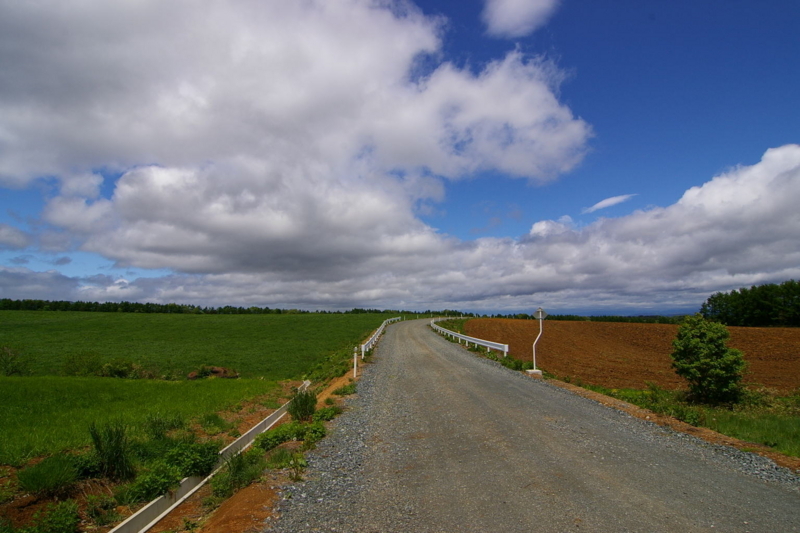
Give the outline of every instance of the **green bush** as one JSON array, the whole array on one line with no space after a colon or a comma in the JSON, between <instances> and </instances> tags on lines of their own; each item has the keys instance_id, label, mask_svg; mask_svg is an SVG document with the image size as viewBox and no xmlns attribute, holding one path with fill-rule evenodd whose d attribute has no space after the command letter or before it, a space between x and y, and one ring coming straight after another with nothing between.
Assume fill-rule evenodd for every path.
<instances>
[{"instance_id":1,"label":"green bush","mask_svg":"<svg viewBox=\"0 0 800 533\"><path fill-rule=\"evenodd\" d=\"M303 440L306 445L312 445L326 436L326 428L322 422L315 422L303 426L304 430L300 440Z\"/></svg>"},{"instance_id":2,"label":"green bush","mask_svg":"<svg viewBox=\"0 0 800 533\"><path fill-rule=\"evenodd\" d=\"M690 394L694 400L706 403L736 402L740 398L742 389L740 384L746 364L742 352L725 346L729 336L727 328L721 324L704 320L699 314L686 318L673 342L672 365L677 374L688 381Z\"/></svg>"},{"instance_id":3,"label":"green bush","mask_svg":"<svg viewBox=\"0 0 800 533\"><path fill-rule=\"evenodd\" d=\"M129 480L136 474L131 455L131 442L128 436L127 427L120 422L110 422L99 427L92 423L89 428L92 443L99 463L101 475L114 480Z\"/></svg>"},{"instance_id":4,"label":"green bush","mask_svg":"<svg viewBox=\"0 0 800 533\"><path fill-rule=\"evenodd\" d=\"M312 421L316 422L325 421L329 421L341 414L342 410L339 406L329 406L318 410L312 415Z\"/></svg>"},{"instance_id":5,"label":"green bush","mask_svg":"<svg viewBox=\"0 0 800 533\"><path fill-rule=\"evenodd\" d=\"M58 497L68 494L77 480L79 472L72 457L62 454L46 458L39 463L19 471L17 476L19 485L23 490L45 497Z\"/></svg>"},{"instance_id":6,"label":"green bush","mask_svg":"<svg viewBox=\"0 0 800 533\"><path fill-rule=\"evenodd\" d=\"M341 396L345 396L353 394L356 392L356 383L354 382L347 385L338 388L333 391L332 394Z\"/></svg>"},{"instance_id":7,"label":"green bush","mask_svg":"<svg viewBox=\"0 0 800 533\"><path fill-rule=\"evenodd\" d=\"M170 490L177 487L181 479L181 473L179 468L164 461L158 461L149 465L148 469L140 473L133 482L120 488L117 494L117 500L124 505L150 501L166 493Z\"/></svg>"},{"instance_id":8,"label":"green bush","mask_svg":"<svg viewBox=\"0 0 800 533\"><path fill-rule=\"evenodd\" d=\"M256 437L253 444L264 451L268 451L285 442L293 440L301 440L301 435L305 433L300 422L292 422L281 425L262 433Z\"/></svg>"},{"instance_id":9,"label":"green bush","mask_svg":"<svg viewBox=\"0 0 800 533\"><path fill-rule=\"evenodd\" d=\"M293 481L298 481L302 480L302 474L305 469L308 465L303 454L298 452L296 452L291 454L288 466L291 470L292 473L290 477Z\"/></svg>"},{"instance_id":10,"label":"green bush","mask_svg":"<svg viewBox=\"0 0 800 533\"><path fill-rule=\"evenodd\" d=\"M298 391L294 396L286 409L295 421L310 421L316 409L317 397L313 391L305 390L307 391Z\"/></svg>"},{"instance_id":11,"label":"green bush","mask_svg":"<svg viewBox=\"0 0 800 533\"><path fill-rule=\"evenodd\" d=\"M168 463L177 467L182 477L195 476L204 476L209 475L219 461L219 455L217 443L212 442L179 442L176 446L172 447L167 453L165 458Z\"/></svg>"},{"instance_id":12,"label":"green bush","mask_svg":"<svg viewBox=\"0 0 800 533\"><path fill-rule=\"evenodd\" d=\"M316 422L309 424L304 424L295 421L282 425L258 435L254 441L254 446L259 448L264 451L268 451L285 442L296 440L301 440L310 445L322 439L326 434L325 425L321 422Z\"/></svg>"}]
</instances>

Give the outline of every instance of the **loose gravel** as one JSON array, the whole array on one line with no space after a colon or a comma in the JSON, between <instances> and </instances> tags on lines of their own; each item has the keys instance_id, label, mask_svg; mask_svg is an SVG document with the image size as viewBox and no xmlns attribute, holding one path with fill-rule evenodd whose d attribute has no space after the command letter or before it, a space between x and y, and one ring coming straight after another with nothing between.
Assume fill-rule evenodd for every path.
<instances>
[{"instance_id":1,"label":"loose gravel","mask_svg":"<svg viewBox=\"0 0 800 533\"><path fill-rule=\"evenodd\" d=\"M409 468L403 460L434 453L443 444L422 438L418 440L394 439L391 434L414 435L416 420L409 415L408 402L426 401L425 391L393 404L395 396L387 394L387 388L404 370L395 352L404 341L401 335L410 330L391 327L375 353L375 363L365 366L357 387L357 395L347 399L345 412L331 423L328 434L307 457L308 463L304 481L292 484L281 489L277 518L266 524L266 531L284 533L311 531L349 532L408 531L450 531L458 521L458 514L467 514L470 505L480 499L478 486L464 495L466 502L435 506L436 516L432 516L423 499L423 484L419 488L419 496L411 495L415 487L398 485L392 476L378 475L382 471ZM557 417L547 421L545 429L567 436L571 443L571 457L590 456L598 467L617 460L623 473L630 453L628 446L656 446L665 455L675 451L682 459L684 468L700 465L753 478L755 485L775 487L781 494L793 494L800 510L800 477L761 456L718 445L641 420L539 380L534 386L547 389L557 404L568 411L591 409L595 418L604 426L613 427L612 433L625 434L625 441L611 441L598 448L593 428L573 424L569 418ZM640 517L617 523L613 512L601 516L593 529L588 521L543 512L537 531L561 531L565 529L604 530L612 522L616 531L669 531L680 523L682 531L713 530L715 521L724 519L709 508L707 521L675 521L672 525L642 522ZM481 372L523 387L532 387L531 377L512 371L495 362L468 353L459 346L449 346L476 363ZM776 531L775 527L741 519L735 531ZM531 525L524 522L527 518L519 515L500 531L531 531ZM653 483L660 483L655 476L661 468L675 469L674 465L661 465L662 456L655 455L646 467L652 471ZM572 504L575 517L587 514L599 503ZM484 530L476 523L466 523L458 527L460 532ZM789 517L789 524L778 530L799 531L800 526ZM460 442L447 442L445 446L460 447ZM621 488L609 481L610 492ZM552 504L564 502L561 494ZM381 461L380 468L369 461ZM486 472L488 484L493 473ZM629 511L616 511L622 516ZM494 446L506 446L503 441Z\"/></svg>"}]
</instances>

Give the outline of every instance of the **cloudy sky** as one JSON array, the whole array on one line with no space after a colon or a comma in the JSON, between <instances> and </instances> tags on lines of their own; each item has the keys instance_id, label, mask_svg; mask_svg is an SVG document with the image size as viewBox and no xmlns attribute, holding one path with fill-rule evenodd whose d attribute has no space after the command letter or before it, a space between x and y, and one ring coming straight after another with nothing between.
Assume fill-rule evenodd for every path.
<instances>
[{"instance_id":1,"label":"cloudy sky","mask_svg":"<svg viewBox=\"0 0 800 533\"><path fill-rule=\"evenodd\" d=\"M0 297L341 309L355 307L476 310L486 312L530 311L541 305L551 313L637 313L695 311L712 292L800 277L800 40L796 32L800 3L787 0L616 0L610 3L587 0L112 0L0 0Z\"/></svg>"}]
</instances>

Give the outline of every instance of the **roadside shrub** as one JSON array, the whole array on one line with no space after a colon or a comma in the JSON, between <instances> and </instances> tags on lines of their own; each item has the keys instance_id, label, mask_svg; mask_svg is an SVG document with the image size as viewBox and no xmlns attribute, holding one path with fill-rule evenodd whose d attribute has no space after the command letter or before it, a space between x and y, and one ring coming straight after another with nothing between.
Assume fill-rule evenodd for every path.
<instances>
[{"instance_id":1,"label":"roadside shrub","mask_svg":"<svg viewBox=\"0 0 800 533\"><path fill-rule=\"evenodd\" d=\"M133 482L120 488L117 494L117 501L124 505L128 505L141 502L146 502L156 498L166 493L170 490L178 486L181 478L181 473L178 467L168 464L164 461L158 461L149 465L148 469L140 473Z\"/></svg>"},{"instance_id":2,"label":"roadside shrub","mask_svg":"<svg viewBox=\"0 0 800 533\"><path fill-rule=\"evenodd\" d=\"M179 442L176 446L172 447L167 453L165 458L168 463L177 467L180 473L181 477L196 476L205 476L211 473L219 460L218 446L213 442Z\"/></svg>"},{"instance_id":3,"label":"roadside shrub","mask_svg":"<svg viewBox=\"0 0 800 533\"><path fill-rule=\"evenodd\" d=\"M742 390L740 383L746 365L742 352L725 346L729 336L727 328L721 324L704 320L699 314L686 318L673 342L672 365L677 374L688 381L691 399L705 403L735 402L739 400Z\"/></svg>"},{"instance_id":4,"label":"roadside shrub","mask_svg":"<svg viewBox=\"0 0 800 533\"><path fill-rule=\"evenodd\" d=\"M39 463L19 471L17 475L19 486L24 490L44 497L57 497L66 495L70 492L78 478L78 471L72 458L64 454L60 454L46 458Z\"/></svg>"},{"instance_id":5,"label":"roadside shrub","mask_svg":"<svg viewBox=\"0 0 800 533\"><path fill-rule=\"evenodd\" d=\"M269 451L281 444L292 440L303 441L308 447L322 439L326 434L326 430L323 422L316 422L309 424L304 424L294 421L287 424L283 424L277 427L258 435L254 441L254 446L259 448L264 451Z\"/></svg>"},{"instance_id":6,"label":"roadside shrub","mask_svg":"<svg viewBox=\"0 0 800 533\"><path fill-rule=\"evenodd\" d=\"M312 391L305 390L307 391L298 391L294 396L288 406L287 410L294 420L301 421L310 421L316 410L316 405L317 401L316 394Z\"/></svg>"},{"instance_id":7,"label":"roadside shrub","mask_svg":"<svg viewBox=\"0 0 800 533\"><path fill-rule=\"evenodd\" d=\"M77 533L80 520L77 504L72 500L68 500L63 502L48 505L45 509L36 513L32 520L32 525L22 530L23 533Z\"/></svg>"},{"instance_id":8,"label":"roadside shrub","mask_svg":"<svg viewBox=\"0 0 800 533\"><path fill-rule=\"evenodd\" d=\"M498 357L498 361L504 366L510 369L514 370L519 371L523 370L523 362L519 360L509 356L507 357Z\"/></svg>"},{"instance_id":9,"label":"roadside shrub","mask_svg":"<svg viewBox=\"0 0 800 533\"><path fill-rule=\"evenodd\" d=\"M306 446L311 446L326 436L326 428L322 422L315 422L303 426L304 430L299 440L303 440Z\"/></svg>"},{"instance_id":10,"label":"roadside shrub","mask_svg":"<svg viewBox=\"0 0 800 533\"><path fill-rule=\"evenodd\" d=\"M335 406L330 406L317 410L312 416L312 421L316 422L325 421L329 421L336 417L342 412L342 408Z\"/></svg>"},{"instance_id":11,"label":"roadside shrub","mask_svg":"<svg viewBox=\"0 0 800 533\"><path fill-rule=\"evenodd\" d=\"M307 463L303 454L298 452L292 453L288 465L292 472L290 478L294 481L298 481L302 480L302 474L306 467L307 467Z\"/></svg>"},{"instance_id":12,"label":"roadside shrub","mask_svg":"<svg viewBox=\"0 0 800 533\"><path fill-rule=\"evenodd\" d=\"M27 363L19 353L8 347L2 346L4 347L0 347L0 375L6 376L21 375L26 375L28 372L28 368Z\"/></svg>"},{"instance_id":13,"label":"roadside shrub","mask_svg":"<svg viewBox=\"0 0 800 533\"><path fill-rule=\"evenodd\" d=\"M229 497L238 490L248 485L260 477L266 466L266 462L262 451L258 449L251 449L246 452L235 455L227 459L225 465L221 471L211 479L212 494L216 497L221 498L225 498Z\"/></svg>"},{"instance_id":14,"label":"roadside shrub","mask_svg":"<svg viewBox=\"0 0 800 533\"><path fill-rule=\"evenodd\" d=\"M292 422L280 425L258 435L254 441L253 445L265 451L268 451L285 442L293 440L300 440L304 432L302 425L298 422Z\"/></svg>"},{"instance_id":15,"label":"roadside shrub","mask_svg":"<svg viewBox=\"0 0 800 533\"><path fill-rule=\"evenodd\" d=\"M119 422L110 422L99 427L92 423L89 428L92 443L99 463L101 475L114 480L129 480L136 474L132 459L131 445L126 426Z\"/></svg>"},{"instance_id":16,"label":"roadside shrub","mask_svg":"<svg viewBox=\"0 0 800 533\"><path fill-rule=\"evenodd\" d=\"M356 392L356 384L357 383L353 382L349 384L338 388L333 391L332 394L341 396L345 396L353 394Z\"/></svg>"}]
</instances>

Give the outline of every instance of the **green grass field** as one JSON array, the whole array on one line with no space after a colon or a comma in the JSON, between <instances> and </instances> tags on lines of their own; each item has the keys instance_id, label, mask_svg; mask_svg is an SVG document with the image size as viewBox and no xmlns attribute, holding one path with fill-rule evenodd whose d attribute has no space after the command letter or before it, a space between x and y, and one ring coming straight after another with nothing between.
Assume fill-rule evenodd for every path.
<instances>
[{"instance_id":1,"label":"green grass field","mask_svg":"<svg viewBox=\"0 0 800 533\"><path fill-rule=\"evenodd\" d=\"M179 415L188 420L206 413L223 410L245 399L279 392L275 381L251 379L243 380L224 380L220 379L188 381L132 380L105 378L89 378L45 376L41 377L0 377L0 464L18 464L30 458L86 445L90 442L88 428L91 422L100 423L117 419L135 429L141 427L148 415L157 414Z\"/></svg>"},{"instance_id":2,"label":"green grass field","mask_svg":"<svg viewBox=\"0 0 800 533\"><path fill-rule=\"evenodd\" d=\"M236 369L242 377L261 377L272 380L295 379L307 372L333 351L352 348L387 318L385 314L321 314L209 315L21 311L0 311L0 346L7 346L20 354L33 375L62 375L65 362L71 359L90 356L105 362L122 359L165 372L170 371L182 377L203 365L215 365Z\"/></svg>"},{"instance_id":3,"label":"green grass field","mask_svg":"<svg viewBox=\"0 0 800 533\"><path fill-rule=\"evenodd\" d=\"M315 380L349 369L351 351L389 316L381 314L190 315L29 311L0 311L0 347L8 347L18 354L28 371L26 376L0 377L0 464L21 464L31 458L89 444L88 425L94 421L121 420L136 428L151 413L179 414L187 419L222 410L240 401L277 390L277 381L312 375ZM123 360L181 377L203 365L223 366L237 370L243 379L178 380L126 379L102 377L65 377L76 361L88 359L104 362Z\"/></svg>"}]
</instances>

